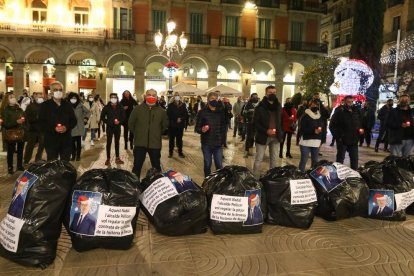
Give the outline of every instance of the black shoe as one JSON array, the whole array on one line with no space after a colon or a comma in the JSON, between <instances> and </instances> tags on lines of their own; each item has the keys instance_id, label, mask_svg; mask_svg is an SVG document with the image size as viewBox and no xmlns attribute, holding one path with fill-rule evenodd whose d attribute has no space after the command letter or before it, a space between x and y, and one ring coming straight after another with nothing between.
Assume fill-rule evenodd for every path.
<instances>
[{"instance_id":1,"label":"black shoe","mask_svg":"<svg viewBox=\"0 0 414 276\"><path fill-rule=\"evenodd\" d=\"M80 157L78 157L80 156L76 157L76 161L80 161Z\"/></svg>"},{"instance_id":2,"label":"black shoe","mask_svg":"<svg viewBox=\"0 0 414 276\"><path fill-rule=\"evenodd\" d=\"M286 157L290 159L292 159L293 158L290 153L285 155L287 156Z\"/></svg>"},{"instance_id":3,"label":"black shoe","mask_svg":"<svg viewBox=\"0 0 414 276\"><path fill-rule=\"evenodd\" d=\"M242 138L240 142L246 141L245 140L245 138Z\"/></svg>"},{"instance_id":4,"label":"black shoe","mask_svg":"<svg viewBox=\"0 0 414 276\"><path fill-rule=\"evenodd\" d=\"M375 152L378 152L379 148L378 150L378 147L375 147L374 151L375 149Z\"/></svg>"},{"instance_id":5,"label":"black shoe","mask_svg":"<svg viewBox=\"0 0 414 276\"><path fill-rule=\"evenodd\" d=\"M181 158L185 158L185 155L183 153L179 153L179 157Z\"/></svg>"},{"instance_id":6,"label":"black shoe","mask_svg":"<svg viewBox=\"0 0 414 276\"><path fill-rule=\"evenodd\" d=\"M71 157L70 161L75 161L75 157L73 157L75 156Z\"/></svg>"},{"instance_id":7,"label":"black shoe","mask_svg":"<svg viewBox=\"0 0 414 276\"><path fill-rule=\"evenodd\" d=\"M235 135L234 133L233 138L237 136Z\"/></svg>"},{"instance_id":8,"label":"black shoe","mask_svg":"<svg viewBox=\"0 0 414 276\"><path fill-rule=\"evenodd\" d=\"M130 141L130 149L133 150L134 146L132 141Z\"/></svg>"},{"instance_id":9,"label":"black shoe","mask_svg":"<svg viewBox=\"0 0 414 276\"><path fill-rule=\"evenodd\" d=\"M322 153L318 153L319 156L322 156Z\"/></svg>"},{"instance_id":10,"label":"black shoe","mask_svg":"<svg viewBox=\"0 0 414 276\"><path fill-rule=\"evenodd\" d=\"M331 143L330 146L333 147L334 145L334 143Z\"/></svg>"},{"instance_id":11,"label":"black shoe","mask_svg":"<svg viewBox=\"0 0 414 276\"><path fill-rule=\"evenodd\" d=\"M22 166L18 166L20 167L17 167L17 171L23 171L26 169Z\"/></svg>"},{"instance_id":12,"label":"black shoe","mask_svg":"<svg viewBox=\"0 0 414 276\"><path fill-rule=\"evenodd\" d=\"M281 154L279 154L279 158L283 158L283 155Z\"/></svg>"},{"instance_id":13,"label":"black shoe","mask_svg":"<svg viewBox=\"0 0 414 276\"><path fill-rule=\"evenodd\" d=\"M8 174L12 175L14 173L13 168L14 167L9 167L8 170Z\"/></svg>"},{"instance_id":14,"label":"black shoe","mask_svg":"<svg viewBox=\"0 0 414 276\"><path fill-rule=\"evenodd\" d=\"M172 158L173 157L173 153L169 153L168 158Z\"/></svg>"},{"instance_id":15,"label":"black shoe","mask_svg":"<svg viewBox=\"0 0 414 276\"><path fill-rule=\"evenodd\" d=\"M127 144L126 143L124 149L127 150L128 148Z\"/></svg>"}]
</instances>

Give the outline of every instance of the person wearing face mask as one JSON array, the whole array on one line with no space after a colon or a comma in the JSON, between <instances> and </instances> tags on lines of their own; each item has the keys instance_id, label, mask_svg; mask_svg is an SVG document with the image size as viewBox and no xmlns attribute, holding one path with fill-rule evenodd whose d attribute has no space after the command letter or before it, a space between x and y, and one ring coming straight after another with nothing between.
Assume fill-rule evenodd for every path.
<instances>
[{"instance_id":1,"label":"person wearing face mask","mask_svg":"<svg viewBox=\"0 0 414 276\"><path fill-rule=\"evenodd\" d=\"M386 122L387 119L389 114L393 107L393 99L388 99L386 104L379 109L378 114L378 118L380 121L380 125L378 137L376 141L375 148L375 152L378 152L379 146L382 141L384 144L384 151L388 151L388 135L387 131Z\"/></svg>"},{"instance_id":2,"label":"person wearing face mask","mask_svg":"<svg viewBox=\"0 0 414 276\"><path fill-rule=\"evenodd\" d=\"M204 160L204 175L207 176L211 174L212 157L214 160L215 166L217 170L222 168L223 151L223 147L225 144L225 138L227 131L227 125L226 114L222 108L220 108L218 98L219 94L216 92L210 92L207 97L207 106L198 113L196 121L195 131L201 135L201 144Z\"/></svg>"},{"instance_id":3,"label":"person wearing face mask","mask_svg":"<svg viewBox=\"0 0 414 276\"><path fill-rule=\"evenodd\" d=\"M128 141L130 144L130 148L132 151L133 147L133 141L134 137L132 132L130 131L129 130L128 125L128 121L131 113L135 106L139 105L138 104L131 94L129 90L125 90L122 95L122 99L121 99L120 103L123 107L125 111L126 117L125 121L122 124L124 131L124 142L125 150L129 149L128 148Z\"/></svg>"},{"instance_id":4,"label":"person wearing face mask","mask_svg":"<svg viewBox=\"0 0 414 276\"><path fill-rule=\"evenodd\" d=\"M369 108L369 102L364 102L362 110L361 108L362 128L364 129L364 133L360 137L360 146L362 146L365 139L368 148L369 147L370 147L371 140L372 130L375 124L375 115L373 110Z\"/></svg>"},{"instance_id":5,"label":"person wearing face mask","mask_svg":"<svg viewBox=\"0 0 414 276\"><path fill-rule=\"evenodd\" d=\"M245 150L244 156L246 159L249 155L251 156L253 155L250 151L254 144L254 138L255 134L253 117L255 109L257 106L259 102L258 94L256 93L252 93L250 97L250 99L243 108L242 113L243 118L246 129L246 133ZM242 140L244 140L243 138L242 136Z\"/></svg>"},{"instance_id":6,"label":"person wearing face mask","mask_svg":"<svg viewBox=\"0 0 414 276\"><path fill-rule=\"evenodd\" d=\"M6 95L1 104L0 111L1 111L0 116L3 120L2 125L6 130L21 130L25 131L25 114L23 110L18 106L17 100L14 94L10 93L6 93ZM8 140L6 135L5 140L7 144L7 156L8 174L14 174L13 165L13 161L14 153L17 152L17 171L24 171L23 162L23 154L24 142L23 137L20 141Z\"/></svg>"},{"instance_id":7,"label":"person wearing face mask","mask_svg":"<svg viewBox=\"0 0 414 276\"><path fill-rule=\"evenodd\" d=\"M285 140L287 149L286 152L286 157L288 158L292 158L290 151L291 145L291 139L293 134L296 130L296 120L297 122L296 110L293 105L291 101L291 98L287 98L284 106L282 110L283 122L283 128L284 134L283 139L280 145L279 157L283 159L283 150Z\"/></svg>"},{"instance_id":8,"label":"person wearing face mask","mask_svg":"<svg viewBox=\"0 0 414 276\"><path fill-rule=\"evenodd\" d=\"M181 158L185 157L183 153L183 139L182 141L185 126L188 119L188 114L187 109L184 103L182 102L178 92L174 92L174 101L168 105L167 114L169 121L168 134L169 132L169 158L172 158L175 142L178 149L178 153Z\"/></svg>"},{"instance_id":9,"label":"person wearing face mask","mask_svg":"<svg viewBox=\"0 0 414 276\"><path fill-rule=\"evenodd\" d=\"M269 156L270 158L269 169L276 167L277 149L279 148L279 144L283 138L282 108L276 96L276 88L273 86L267 86L265 92L265 96L264 98L255 109L253 121L256 132L255 142L256 140L256 155L253 168L253 173L258 179L260 175L261 164L267 147L269 147Z\"/></svg>"},{"instance_id":10,"label":"person wearing face mask","mask_svg":"<svg viewBox=\"0 0 414 276\"><path fill-rule=\"evenodd\" d=\"M301 157L300 156L299 168L301 172L305 172L306 163L311 152L311 167L314 167L318 161L318 157L319 149L321 143L323 124L319 110L319 102L315 100L311 100L308 105L309 107L305 111L303 115L300 120L300 127L302 135L300 141L299 141Z\"/></svg>"},{"instance_id":11,"label":"person wearing face mask","mask_svg":"<svg viewBox=\"0 0 414 276\"><path fill-rule=\"evenodd\" d=\"M343 108L336 111L332 117L329 128L332 134L337 140L337 149L336 162L343 163L344 161L346 152L348 152L350 160L350 167L355 170L358 168L358 144L360 135L365 133L362 127L362 120L360 111L357 107L353 105L353 98L351 95L347 95L344 100L345 100L345 104ZM322 113L321 115L323 120Z\"/></svg>"},{"instance_id":12,"label":"person wearing face mask","mask_svg":"<svg viewBox=\"0 0 414 276\"><path fill-rule=\"evenodd\" d=\"M91 114L89 110L82 103L78 94L73 92L68 93L68 98L71 104L75 114L77 121L77 125L71 130L72 140L72 152L71 161L80 161L81 149L82 148L81 143L82 136L85 132L85 127L84 120L88 120Z\"/></svg>"},{"instance_id":13,"label":"person wearing face mask","mask_svg":"<svg viewBox=\"0 0 414 276\"><path fill-rule=\"evenodd\" d=\"M414 111L409 107L410 97L406 94L402 94L399 99L399 103L396 108L393 108L390 112L386 122L387 129L391 155L401 157L406 157L411 155L413 146L414 128L413 130L414 121L413 119L414 115Z\"/></svg>"},{"instance_id":14,"label":"person wearing face mask","mask_svg":"<svg viewBox=\"0 0 414 276\"><path fill-rule=\"evenodd\" d=\"M244 103L241 96L239 96L236 103L234 104L232 109L234 118L234 124L233 137L236 137L237 132L239 129L240 120L241 112L245 104ZM239 134L241 137L241 134L239 130Z\"/></svg>"},{"instance_id":15,"label":"person wearing face mask","mask_svg":"<svg viewBox=\"0 0 414 276\"><path fill-rule=\"evenodd\" d=\"M24 163L25 165L29 163L32 157L33 151L36 144L38 144L37 152L35 157L35 161L38 161L42 159L42 155L44 150L44 139L43 135L40 130L40 126L39 117L40 107L44 100L43 96L41 92L34 92L33 95L33 102L29 105L25 111L27 119L27 131L26 135L27 143L24 153Z\"/></svg>"},{"instance_id":16,"label":"person wearing face mask","mask_svg":"<svg viewBox=\"0 0 414 276\"><path fill-rule=\"evenodd\" d=\"M44 137L44 143L48 161L59 159L69 161L72 150L72 140L71 131L77 124L77 120L74 111L70 102L63 99L64 95L64 88L62 82L54 81L50 86L52 98L41 104L39 114L39 121Z\"/></svg>"},{"instance_id":17,"label":"person wearing face mask","mask_svg":"<svg viewBox=\"0 0 414 276\"><path fill-rule=\"evenodd\" d=\"M324 123L322 134L322 138L321 143L322 144L326 143L327 129L328 124L328 120L330 117L330 113L324 105L320 98L320 92L319 94L318 92L313 95L313 99L318 101L319 103L319 111L321 115L321 117ZM321 155L321 153L318 154Z\"/></svg>"},{"instance_id":18,"label":"person wearing face mask","mask_svg":"<svg viewBox=\"0 0 414 276\"><path fill-rule=\"evenodd\" d=\"M85 107L90 113L91 114L85 126L85 128L91 132L91 136L90 145L94 147L94 141L96 138L96 134L99 130L100 126L99 127L100 120L100 116L101 110L99 101L95 100L95 98L93 95L89 95L86 102L84 104ZM86 135L86 131L84 136L85 137Z\"/></svg>"},{"instance_id":19,"label":"person wearing face mask","mask_svg":"<svg viewBox=\"0 0 414 276\"><path fill-rule=\"evenodd\" d=\"M161 166L160 161L161 157L162 137L163 132L168 128L168 119L166 111L158 104L157 90L150 89L145 92L145 102L135 108L132 112L128 122L129 129L133 132L135 138L134 141L134 163L132 172L136 174L139 180L142 167L146 158L146 154L148 153L151 162L151 166L161 172Z\"/></svg>"},{"instance_id":20,"label":"person wearing face mask","mask_svg":"<svg viewBox=\"0 0 414 276\"><path fill-rule=\"evenodd\" d=\"M115 151L115 157L116 155L115 163L119 165L124 164L124 163L120 158L119 142L120 138L121 130L121 123L126 119L125 111L118 101L118 95L115 93L110 93L110 101L103 109L101 113L101 121L106 124L107 141L106 148L106 152L107 158L105 164L108 167L111 163L110 158L111 154L111 150L112 140L114 137Z\"/></svg>"}]
</instances>

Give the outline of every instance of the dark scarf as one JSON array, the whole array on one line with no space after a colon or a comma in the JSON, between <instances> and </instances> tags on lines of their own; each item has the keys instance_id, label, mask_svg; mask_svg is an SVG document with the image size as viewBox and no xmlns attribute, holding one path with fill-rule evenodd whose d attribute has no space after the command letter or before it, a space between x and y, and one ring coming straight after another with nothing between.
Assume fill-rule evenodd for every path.
<instances>
[{"instance_id":1,"label":"dark scarf","mask_svg":"<svg viewBox=\"0 0 414 276\"><path fill-rule=\"evenodd\" d=\"M292 114L292 107L293 107L292 103L285 103L284 108L288 115L291 116Z\"/></svg>"},{"instance_id":2,"label":"dark scarf","mask_svg":"<svg viewBox=\"0 0 414 276\"><path fill-rule=\"evenodd\" d=\"M273 104L270 103L266 97L262 100L262 102L265 108L269 110L270 112L274 112L278 110L278 105L279 103L277 98L273 103Z\"/></svg>"}]
</instances>

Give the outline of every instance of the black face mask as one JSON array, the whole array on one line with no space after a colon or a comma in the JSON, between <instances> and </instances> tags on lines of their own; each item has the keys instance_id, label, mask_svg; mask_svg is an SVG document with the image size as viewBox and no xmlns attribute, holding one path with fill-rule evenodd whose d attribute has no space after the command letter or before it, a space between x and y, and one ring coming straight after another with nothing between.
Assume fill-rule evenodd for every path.
<instances>
[{"instance_id":1,"label":"black face mask","mask_svg":"<svg viewBox=\"0 0 414 276\"><path fill-rule=\"evenodd\" d=\"M317 107L312 107L310 108L313 113L315 113L320 109Z\"/></svg>"},{"instance_id":2,"label":"black face mask","mask_svg":"<svg viewBox=\"0 0 414 276\"><path fill-rule=\"evenodd\" d=\"M274 102L276 99L277 98L275 94L271 94L267 96L268 100Z\"/></svg>"},{"instance_id":3,"label":"black face mask","mask_svg":"<svg viewBox=\"0 0 414 276\"><path fill-rule=\"evenodd\" d=\"M250 101L253 103L257 103L258 101L258 99L256 98L254 98Z\"/></svg>"}]
</instances>

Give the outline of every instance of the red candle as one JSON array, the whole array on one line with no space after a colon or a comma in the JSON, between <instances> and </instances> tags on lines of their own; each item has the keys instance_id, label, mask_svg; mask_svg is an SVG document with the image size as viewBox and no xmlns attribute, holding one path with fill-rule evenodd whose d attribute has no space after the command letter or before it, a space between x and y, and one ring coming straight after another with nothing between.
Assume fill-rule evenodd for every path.
<instances>
[{"instance_id":1,"label":"red candle","mask_svg":"<svg viewBox=\"0 0 414 276\"><path fill-rule=\"evenodd\" d=\"M62 124L58 123L57 126L59 128L63 127L62 126Z\"/></svg>"},{"instance_id":2,"label":"red candle","mask_svg":"<svg viewBox=\"0 0 414 276\"><path fill-rule=\"evenodd\" d=\"M360 127L359 131L361 134L365 131L361 128Z\"/></svg>"},{"instance_id":3,"label":"red candle","mask_svg":"<svg viewBox=\"0 0 414 276\"><path fill-rule=\"evenodd\" d=\"M273 129L273 134L276 134L276 129Z\"/></svg>"},{"instance_id":4,"label":"red candle","mask_svg":"<svg viewBox=\"0 0 414 276\"><path fill-rule=\"evenodd\" d=\"M118 119L115 119L114 122L117 123L118 123Z\"/></svg>"},{"instance_id":5,"label":"red candle","mask_svg":"<svg viewBox=\"0 0 414 276\"><path fill-rule=\"evenodd\" d=\"M408 126L410 126L410 121L407 121L406 124Z\"/></svg>"},{"instance_id":6,"label":"red candle","mask_svg":"<svg viewBox=\"0 0 414 276\"><path fill-rule=\"evenodd\" d=\"M19 119L24 120L25 120L25 117L23 116Z\"/></svg>"},{"instance_id":7,"label":"red candle","mask_svg":"<svg viewBox=\"0 0 414 276\"><path fill-rule=\"evenodd\" d=\"M322 127L318 127L318 130L321 131L322 131Z\"/></svg>"},{"instance_id":8,"label":"red candle","mask_svg":"<svg viewBox=\"0 0 414 276\"><path fill-rule=\"evenodd\" d=\"M205 125L205 128L208 132L209 128L209 125Z\"/></svg>"},{"instance_id":9,"label":"red candle","mask_svg":"<svg viewBox=\"0 0 414 276\"><path fill-rule=\"evenodd\" d=\"M3 122L3 121L0 117L0 126Z\"/></svg>"}]
</instances>

